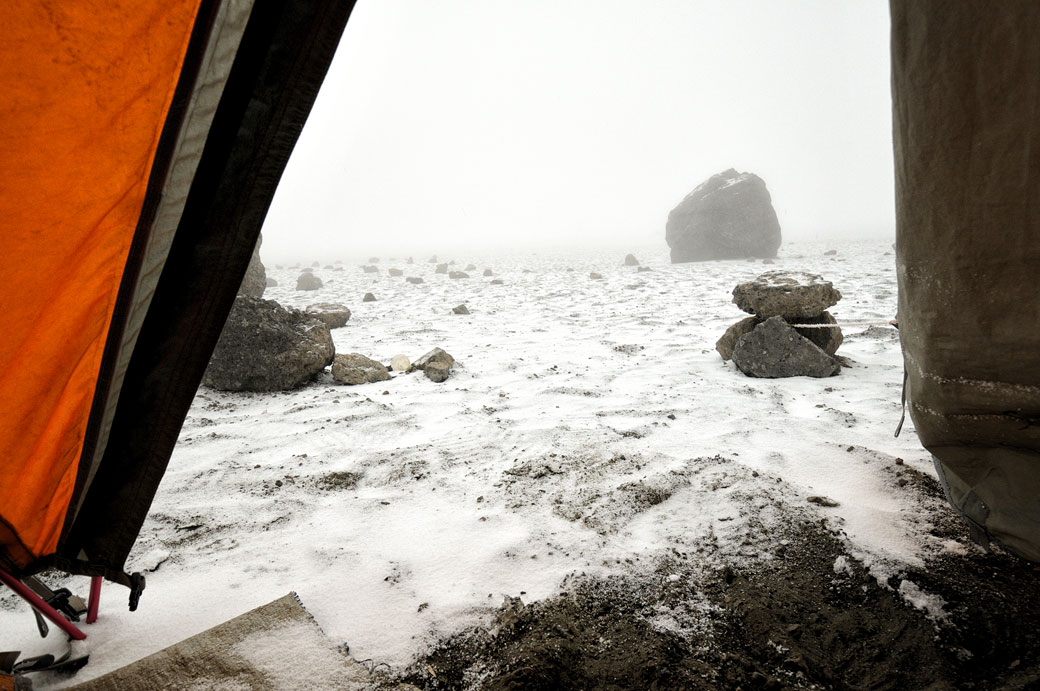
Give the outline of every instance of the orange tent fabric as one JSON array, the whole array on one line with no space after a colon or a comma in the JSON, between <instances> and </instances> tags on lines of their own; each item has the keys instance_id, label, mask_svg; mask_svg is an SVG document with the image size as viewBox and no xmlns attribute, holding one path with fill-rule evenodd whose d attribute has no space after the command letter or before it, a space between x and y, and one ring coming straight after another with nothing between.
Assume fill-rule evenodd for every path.
<instances>
[{"instance_id":1,"label":"orange tent fabric","mask_svg":"<svg viewBox=\"0 0 1040 691\"><path fill-rule=\"evenodd\" d=\"M0 156L5 176L0 191L0 217L5 221L0 246L6 269L0 275L4 339L0 339L0 446L6 456L0 466L0 542L19 567L56 548L71 496L112 312L141 210L155 151L178 80L200 0L180 0L146 4L125 2L46 2L18 0L0 8L5 37L0 60L0 90L3 94Z\"/></svg>"}]
</instances>

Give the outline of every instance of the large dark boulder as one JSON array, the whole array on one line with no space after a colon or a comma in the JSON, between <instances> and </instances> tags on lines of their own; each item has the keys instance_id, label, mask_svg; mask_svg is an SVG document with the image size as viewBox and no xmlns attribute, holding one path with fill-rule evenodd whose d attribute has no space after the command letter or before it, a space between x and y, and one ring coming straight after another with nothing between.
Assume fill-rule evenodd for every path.
<instances>
[{"instance_id":1,"label":"large dark boulder","mask_svg":"<svg viewBox=\"0 0 1040 691\"><path fill-rule=\"evenodd\" d=\"M811 341L801 335L780 317L772 317L759 324L751 331L740 337L732 351L732 359L740 371L749 377L776 378L800 376L821 377L833 376L840 372L841 366L835 358L827 354Z\"/></svg>"},{"instance_id":2,"label":"large dark boulder","mask_svg":"<svg viewBox=\"0 0 1040 691\"><path fill-rule=\"evenodd\" d=\"M693 190L669 215L666 227L666 240L671 250L672 263L708 260L775 257L781 242L781 229L764 181L753 173L738 173L734 168L713 176Z\"/></svg>"},{"instance_id":3,"label":"large dark boulder","mask_svg":"<svg viewBox=\"0 0 1040 691\"><path fill-rule=\"evenodd\" d=\"M323 321L298 310L285 308L274 301L240 295L236 300L203 378L203 383L212 388L230 391L272 391L293 389L311 379L334 361L334 346L329 329Z\"/></svg>"},{"instance_id":4,"label":"large dark boulder","mask_svg":"<svg viewBox=\"0 0 1040 691\"><path fill-rule=\"evenodd\" d=\"M258 298L263 296L265 289L269 285L265 269L260 259L259 250L262 243L262 234L255 245L251 259L239 290L239 294Z\"/></svg>"}]
</instances>

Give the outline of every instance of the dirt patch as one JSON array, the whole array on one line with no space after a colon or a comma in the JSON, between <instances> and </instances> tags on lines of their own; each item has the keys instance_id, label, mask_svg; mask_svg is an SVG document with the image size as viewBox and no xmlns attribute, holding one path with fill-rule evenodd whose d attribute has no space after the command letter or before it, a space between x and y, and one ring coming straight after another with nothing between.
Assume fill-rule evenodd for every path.
<instances>
[{"instance_id":1,"label":"dirt patch","mask_svg":"<svg viewBox=\"0 0 1040 691\"><path fill-rule=\"evenodd\" d=\"M576 574L565 581L556 597L527 604L509 597L486 625L471 628L444 641L393 681L406 681L427 689L703 689L744 688L867 689L1040 688L1040 593L1038 568L1001 552L941 558L921 572L905 573L880 584L844 550L843 541L822 524L804 521L792 530L774 558L751 564L733 562L706 573L696 567L704 556L677 552L658 560L655 569L606 579ZM938 614L911 605L915 594L943 606Z\"/></svg>"}]
</instances>

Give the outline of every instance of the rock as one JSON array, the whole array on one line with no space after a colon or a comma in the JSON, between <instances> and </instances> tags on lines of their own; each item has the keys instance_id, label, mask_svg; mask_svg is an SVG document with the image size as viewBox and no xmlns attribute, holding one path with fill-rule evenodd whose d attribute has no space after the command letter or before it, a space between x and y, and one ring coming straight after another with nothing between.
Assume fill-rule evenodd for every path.
<instances>
[{"instance_id":1,"label":"rock","mask_svg":"<svg viewBox=\"0 0 1040 691\"><path fill-rule=\"evenodd\" d=\"M740 284L733 289L733 301L740 309L765 319L774 316L782 316L790 320L817 316L841 299L841 293L833 287L831 283L823 280L821 276L804 272L776 270L764 273L752 281Z\"/></svg>"},{"instance_id":2,"label":"rock","mask_svg":"<svg viewBox=\"0 0 1040 691\"><path fill-rule=\"evenodd\" d=\"M396 268L391 268L387 271L391 277L399 277L403 275L404 271Z\"/></svg>"},{"instance_id":3,"label":"rock","mask_svg":"<svg viewBox=\"0 0 1040 691\"><path fill-rule=\"evenodd\" d=\"M265 281L266 287L278 287L278 281L272 277L266 277Z\"/></svg>"},{"instance_id":4,"label":"rock","mask_svg":"<svg viewBox=\"0 0 1040 691\"><path fill-rule=\"evenodd\" d=\"M488 283L491 285L503 285L504 281L501 279L494 279Z\"/></svg>"},{"instance_id":5,"label":"rock","mask_svg":"<svg viewBox=\"0 0 1040 691\"><path fill-rule=\"evenodd\" d=\"M751 332L762 320L755 317L748 317L730 326L724 334L716 343L716 349L719 353L724 361L728 361L732 356L733 349L740 338L746 334Z\"/></svg>"},{"instance_id":6,"label":"rock","mask_svg":"<svg viewBox=\"0 0 1040 691\"><path fill-rule=\"evenodd\" d=\"M262 243L262 235L260 235L254 248L253 253L242 282L239 288L238 294L259 298L263 296L265 289L268 285L265 269L260 259L259 250Z\"/></svg>"},{"instance_id":7,"label":"rock","mask_svg":"<svg viewBox=\"0 0 1040 691\"><path fill-rule=\"evenodd\" d=\"M815 504L824 507L836 507L840 506L839 502L824 496L814 496L816 495L807 497L807 502Z\"/></svg>"},{"instance_id":8,"label":"rock","mask_svg":"<svg viewBox=\"0 0 1040 691\"><path fill-rule=\"evenodd\" d=\"M390 376L386 367L379 362L357 353L336 355L332 368L332 375L336 382L348 385L357 385L387 380Z\"/></svg>"},{"instance_id":9,"label":"rock","mask_svg":"<svg viewBox=\"0 0 1040 691\"><path fill-rule=\"evenodd\" d=\"M448 273L448 263L441 263L436 265L435 274L444 274Z\"/></svg>"},{"instance_id":10,"label":"rock","mask_svg":"<svg viewBox=\"0 0 1040 691\"><path fill-rule=\"evenodd\" d=\"M651 268L646 266L638 266L637 268L637 272L644 272L651 271Z\"/></svg>"},{"instance_id":11,"label":"rock","mask_svg":"<svg viewBox=\"0 0 1040 691\"><path fill-rule=\"evenodd\" d=\"M420 277L407 277L406 280L408 283L415 284L420 284L424 283L424 279Z\"/></svg>"},{"instance_id":12,"label":"rock","mask_svg":"<svg viewBox=\"0 0 1040 691\"><path fill-rule=\"evenodd\" d=\"M436 264L438 260L436 255L433 255L428 261L428 263L432 263Z\"/></svg>"},{"instance_id":13,"label":"rock","mask_svg":"<svg viewBox=\"0 0 1040 691\"><path fill-rule=\"evenodd\" d=\"M420 370L424 371L427 377L436 382L442 382L448 378L451 369L454 363L454 358L449 354L440 348L436 347L421 357L413 363L409 371Z\"/></svg>"},{"instance_id":14,"label":"rock","mask_svg":"<svg viewBox=\"0 0 1040 691\"><path fill-rule=\"evenodd\" d=\"M340 303L318 303L310 305L306 309L306 313L315 317L321 320L327 325L329 329L338 328L345 326L351 315L350 309Z\"/></svg>"},{"instance_id":15,"label":"rock","mask_svg":"<svg viewBox=\"0 0 1040 691\"><path fill-rule=\"evenodd\" d=\"M464 271L472 271L476 270L476 266L473 263L469 264L465 267Z\"/></svg>"},{"instance_id":16,"label":"rock","mask_svg":"<svg viewBox=\"0 0 1040 691\"><path fill-rule=\"evenodd\" d=\"M329 264L324 266L324 269L329 270L334 270L335 268L335 266L331 264Z\"/></svg>"},{"instance_id":17,"label":"rock","mask_svg":"<svg viewBox=\"0 0 1040 691\"><path fill-rule=\"evenodd\" d=\"M376 297L371 293L369 292L364 295L362 301L365 302L372 302L376 301Z\"/></svg>"},{"instance_id":18,"label":"rock","mask_svg":"<svg viewBox=\"0 0 1040 691\"><path fill-rule=\"evenodd\" d=\"M732 351L732 360L741 371L748 376L770 378L801 376L824 377L837 375L841 368L839 363L813 343L799 334L780 317L774 316L757 325L752 331L740 337Z\"/></svg>"},{"instance_id":19,"label":"rock","mask_svg":"<svg viewBox=\"0 0 1040 691\"><path fill-rule=\"evenodd\" d=\"M203 379L204 385L217 389L231 391L267 391L290 390L313 378L332 362L335 354L331 335L324 321L298 310L284 308L274 301L240 295L236 300L216 346Z\"/></svg>"},{"instance_id":20,"label":"rock","mask_svg":"<svg viewBox=\"0 0 1040 691\"><path fill-rule=\"evenodd\" d=\"M362 267L364 273L378 273L378 267L373 265L367 265Z\"/></svg>"},{"instance_id":21,"label":"rock","mask_svg":"<svg viewBox=\"0 0 1040 691\"><path fill-rule=\"evenodd\" d=\"M369 264L377 264L381 261L379 257L370 257L368 261Z\"/></svg>"},{"instance_id":22,"label":"rock","mask_svg":"<svg viewBox=\"0 0 1040 691\"><path fill-rule=\"evenodd\" d=\"M670 212L666 226L666 241L671 249L672 263L707 260L775 257L781 242L781 229L764 181L756 175L730 169L713 176L695 188Z\"/></svg>"},{"instance_id":23,"label":"rock","mask_svg":"<svg viewBox=\"0 0 1040 691\"><path fill-rule=\"evenodd\" d=\"M632 254L627 254L624 261L624 265L629 266L639 266L639 262L636 257Z\"/></svg>"},{"instance_id":24,"label":"rock","mask_svg":"<svg viewBox=\"0 0 1040 691\"><path fill-rule=\"evenodd\" d=\"M604 278L601 274L594 272L589 273L589 278L594 280L598 280Z\"/></svg>"},{"instance_id":25,"label":"rock","mask_svg":"<svg viewBox=\"0 0 1040 691\"><path fill-rule=\"evenodd\" d=\"M450 271L449 274L449 278L454 279L465 279L470 277L467 273L460 271Z\"/></svg>"},{"instance_id":26,"label":"rock","mask_svg":"<svg viewBox=\"0 0 1040 691\"><path fill-rule=\"evenodd\" d=\"M313 261L311 265L311 267L319 267L320 265L321 264L317 261Z\"/></svg>"},{"instance_id":27,"label":"rock","mask_svg":"<svg viewBox=\"0 0 1040 691\"><path fill-rule=\"evenodd\" d=\"M832 249L824 252L824 256L833 256L838 254L837 250Z\"/></svg>"},{"instance_id":28,"label":"rock","mask_svg":"<svg viewBox=\"0 0 1040 691\"><path fill-rule=\"evenodd\" d=\"M300 270L305 273L313 273L313 269L310 267L304 267L304 268ZM293 267L291 268L295 268L297 267Z\"/></svg>"},{"instance_id":29,"label":"rock","mask_svg":"<svg viewBox=\"0 0 1040 691\"><path fill-rule=\"evenodd\" d=\"M423 369L425 375L431 380L437 383L445 381L450 376L450 368L439 363L432 363Z\"/></svg>"},{"instance_id":30,"label":"rock","mask_svg":"<svg viewBox=\"0 0 1040 691\"><path fill-rule=\"evenodd\" d=\"M461 304L453 308L452 312L457 315L469 315L470 312L465 304Z\"/></svg>"},{"instance_id":31,"label":"rock","mask_svg":"<svg viewBox=\"0 0 1040 691\"><path fill-rule=\"evenodd\" d=\"M393 370L399 372L405 372L410 368L411 364L409 358L401 353L392 357L390 365Z\"/></svg>"},{"instance_id":32,"label":"rock","mask_svg":"<svg viewBox=\"0 0 1040 691\"><path fill-rule=\"evenodd\" d=\"M811 341L829 355L834 355L837 350L843 342L843 335L841 329L837 327L831 328L799 328L796 325L795 330L801 335ZM837 324L836 320L830 313L825 311L820 316L795 319L794 324Z\"/></svg>"},{"instance_id":33,"label":"rock","mask_svg":"<svg viewBox=\"0 0 1040 691\"><path fill-rule=\"evenodd\" d=\"M485 269L482 275L485 277L489 277L493 275L493 273L491 269Z\"/></svg>"},{"instance_id":34,"label":"rock","mask_svg":"<svg viewBox=\"0 0 1040 691\"><path fill-rule=\"evenodd\" d=\"M320 278L309 272L303 272L298 278L296 288L298 290L316 290L321 288L323 284Z\"/></svg>"}]
</instances>

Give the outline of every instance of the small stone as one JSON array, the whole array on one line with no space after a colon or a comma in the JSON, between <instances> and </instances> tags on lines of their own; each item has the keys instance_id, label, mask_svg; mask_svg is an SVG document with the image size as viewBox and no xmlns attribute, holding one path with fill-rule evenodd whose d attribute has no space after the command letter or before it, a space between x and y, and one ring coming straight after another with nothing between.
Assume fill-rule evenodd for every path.
<instances>
[{"instance_id":1,"label":"small stone","mask_svg":"<svg viewBox=\"0 0 1040 691\"><path fill-rule=\"evenodd\" d=\"M392 357L390 363L391 367L394 371L401 372L408 370L411 365L409 358L402 354L397 354Z\"/></svg>"},{"instance_id":2,"label":"small stone","mask_svg":"<svg viewBox=\"0 0 1040 691\"><path fill-rule=\"evenodd\" d=\"M296 290L304 290L308 291L317 290L321 288L323 284L321 279L309 272L304 272L298 277L297 281Z\"/></svg>"},{"instance_id":3,"label":"small stone","mask_svg":"<svg viewBox=\"0 0 1040 691\"><path fill-rule=\"evenodd\" d=\"M503 285L504 281L501 279L492 279L494 280L490 281L490 285Z\"/></svg>"},{"instance_id":4,"label":"small stone","mask_svg":"<svg viewBox=\"0 0 1040 691\"><path fill-rule=\"evenodd\" d=\"M449 274L449 278L454 279L466 279L470 277L467 273L460 271L450 271Z\"/></svg>"},{"instance_id":5,"label":"small stone","mask_svg":"<svg viewBox=\"0 0 1040 691\"><path fill-rule=\"evenodd\" d=\"M448 263L441 263L436 265L435 274L448 274Z\"/></svg>"},{"instance_id":6,"label":"small stone","mask_svg":"<svg viewBox=\"0 0 1040 691\"><path fill-rule=\"evenodd\" d=\"M423 370L427 378L437 383L445 381L449 376L450 368L439 363L432 363L423 368Z\"/></svg>"},{"instance_id":7,"label":"small stone","mask_svg":"<svg viewBox=\"0 0 1040 691\"><path fill-rule=\"evenodd\" d=\"M404 271L397 268L391 268L387 271L391 277L399 277L403 275Z\"/></svg>"},{"instance_id":8,"label":"small stone","mask_svg":"<svg viewBox=\"0 0 1040 691\"><path fill-rule=\"evenodd\" d=\"M420 277L407 277L406 280L408 283L416 285L424 283L424 279Z\"/></svg>"},{"instance_id":9,"label":"small stone","mask_svg":"<svg viewBox=\"0 0 1040 691\"><path fill-rule=\"evenodd\" d=\"M836 507L840 506L839 502L824 496L814 496L816 495L807 497L808 502L824 507Z\"/></svg>"},{"instance_id":10,"label":"small stone","mask_svg":"<svg viewBox=\"0 0 1040 691\"><path fill-rule=\"evenodd\" d=\"M632 254L627 254L624 260L624 265L629 266L639 266L640 263L636 257Z\"/></svg>"},{"instance_id":11,"label":"small stone","mask_svg":"<svg viewBox=\"0 0 1040 691\"><path fill-rule=\"evenodd\" d=\"M465 304L461 304L453 308L452 312L457 315L469 315L470 312Z\"/></svg>"},{"instance_id":12,"label":"small stone","mask_svg":"<svg viewBox=\"0 0 1040 691\"><path fill-rule=\"evenodd\" d=\"M646 266L638 266L637 268L637 272L647 272L651 271L651 268Z\"/></svg>"},{"instance_id":13,"label":"small stone","mask_svg":"<svg viewBox=\"0 0 1040 691\"><path fill-rule=\"evenodd\" d=\"M589 278L595 280L601 279L604 277L600 274L595 272L591 272L589 275Z\"/></svg>"},{"instance_id":14,"label":"small stone","mask_svg":"<svg viewBox=\"0 0 1040 691\"><path fill-rule=\"evenodd\" d=\"M472 271L476 270L476 266L473 263L469 264L465 267L464 271Z\"/></svg>"},{"instance_id":15,"label":"small stone","mask_svg":"<svg viewBox=\"0 0 1040 691\"><path fill-rule=\"evenodd\" d=\"M824 253L825 256L833 256L838 254L837 250L832 249L825 252Z\"/></svg>"},{"instance_id":16,"label":"small stone","mask_svg":"<svg viewBox=\"0 0 1040 691\"><path fill-rule=\"evenodd\" d=\"M332 376L338 383L350 385L357 385L387 380L390 376L385 366L377 361L357 353L336 355L332 368Z\"/></svg>"},{"instance_id":17,"label":"small stone","mask_svg":"<svg viewBox=\"0 0 1040 691\"><path fill-rule=\"evenodd\" d=\"M493 275L493 273L491 269L485 269L482 275L485 277L489 277Z\"/></svg>"},{"instance_id":18,"label":"small stone","mask_svg":"<svg viewBox=\"0 0 1040 691\"><path fill-rule=\"evenodd\" d=\"M372 302L376 301L376 297L371 293L366 293L363 298L362 302Z\"/></svg>"},{"instance_id":19,"label":"small stone","mask_svg":"<svg viewBox=\"0 0 1040 691\"><path fill-rule=\"evenodd\" d=\"M370 265L365 265L367 266L363 266L363 272L367 274L368 273L374 273L378 272L378 267Z\"/></svg>"}]
</instances>

